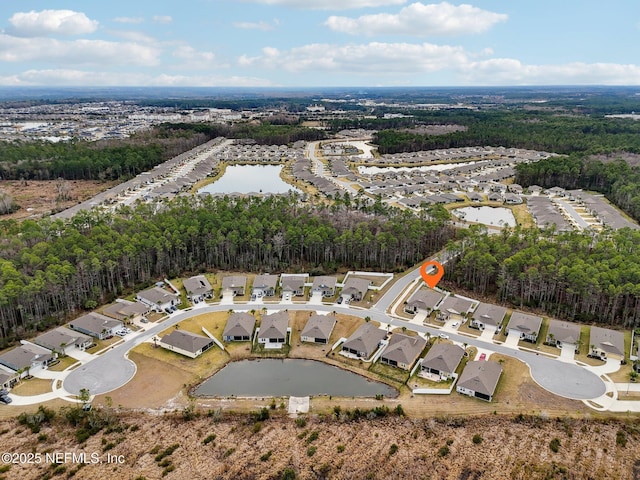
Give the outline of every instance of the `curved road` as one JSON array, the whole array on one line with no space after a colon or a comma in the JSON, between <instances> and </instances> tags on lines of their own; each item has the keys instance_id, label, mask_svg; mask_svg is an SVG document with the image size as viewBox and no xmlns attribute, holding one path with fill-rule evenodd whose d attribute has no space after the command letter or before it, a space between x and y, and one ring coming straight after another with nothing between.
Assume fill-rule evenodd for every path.
<instances>
[{"instance_id":1,"label":"curved road","mask_svg":"<svg viewBox=\"0 0 640 480\"><path fill-rule=\"evenodd\" d=\"M78 394L81 388L86 388L93 394L103 394L119 388L132 379L137 368L126 356L129 350L149 339L170 327L193 316L211 312L227 311L231 305L210 305L175 314L170 318L118 346L71 372L64 381L63 388L71 394ZM597 398L606 392L605 384L597 375L579 366L549 358L529 352L512 349L504 346L486 342L479 338L447 333L452 340L487 349L519 359L529 365L532 376L537 383L547 390L557 395L578 400L585 400ZM344 313L363 318L367 316L376 321L402 327L421 333L429 333L435 337L440 332L438 329L410 323L396 319L392 319L379 309L359 309L336 305L317 305L299 304L285 305L273 304L271 309L310 310ZM259 304L236 304L235 309L260 309L271 305ZM415 278L411 273L399 280L404 280L407 276L411 282Z\"/></svg>"}]
</instances>

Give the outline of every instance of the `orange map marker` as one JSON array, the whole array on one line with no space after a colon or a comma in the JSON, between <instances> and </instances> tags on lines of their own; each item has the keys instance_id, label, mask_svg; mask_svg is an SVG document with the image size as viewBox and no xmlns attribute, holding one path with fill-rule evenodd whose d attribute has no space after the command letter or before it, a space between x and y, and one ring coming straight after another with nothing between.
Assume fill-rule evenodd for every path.
<instances>
[{"instance_id":1,"label":"orange map marker","mask_svg":"<svg viewBox=\"0 0 640 480\"><path fill-rule=\"evenodd\" d=\"M439 262L435 261L430 261L423 264L420 269L420 273L423 279L428 286L433 289L438 283L444 275L444 268ZM431 267L436 267L436 271L431 273Z\"/></svg>"}]
</instances>

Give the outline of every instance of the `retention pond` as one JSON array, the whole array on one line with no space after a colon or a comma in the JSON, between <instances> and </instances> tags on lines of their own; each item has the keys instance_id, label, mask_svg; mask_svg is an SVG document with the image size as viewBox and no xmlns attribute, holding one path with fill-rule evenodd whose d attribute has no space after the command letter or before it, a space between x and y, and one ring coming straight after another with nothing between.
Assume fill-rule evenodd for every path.
<instances>
[{"instance_id":1,"label":"retention pond","mask_svg":"<svg viewBox=\"0 0 640 480\"><path fill-rule=\"evenodd\" d=\"M344 397L374 397L379 394L388 397L396 397L398 393L395 389L381 382L373 381L355 373L317 361L301 359L262 359L258 360L244 360L231 362L210 378L201 384L194 392L196 396L229 396L248 397L271 396L309 396L328 395Z\"/></svg>"}]
</instances>

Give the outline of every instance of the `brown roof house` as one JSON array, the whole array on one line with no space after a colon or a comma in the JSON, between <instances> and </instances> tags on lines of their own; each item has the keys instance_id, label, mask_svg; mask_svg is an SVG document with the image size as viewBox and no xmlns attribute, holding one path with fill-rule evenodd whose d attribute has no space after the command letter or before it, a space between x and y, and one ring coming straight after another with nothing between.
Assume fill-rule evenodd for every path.
<instances>
[{"instance_id":1,"label":"brown roof house","mask_svg":"<svg viewBox=\"0 0 640 480\"><path fill-rule=\"evenodd\" d=\"M320 293L324 297L332 297L335 293L335 288L337 281L336 277L326 276L319 276L314 278L311 291L312 295Z\"/></svg>"},{"instance_id":2,"label":"brown roof house","mask_svg":"<svg viewBox=\"0 0 640 480\"><path fill-rule=\"evenodd\" d=\"M192 333L187 331L177 329L162 337L158 344L164 348L194 359L199 356L204 352L214 346L214 341L210 338Z\"/></svg>"},{"instance_id":3,"label":"brown roof house","mask_svg":"<svg viewBox=\"0 0 640 480\"><path fill-rule=\"evenodd\" d=\"M223 339L225 342L238 341L250 341L252 338L254 329L255 329L256 320L254 316L243 312L238 312L232 314L227 321L223 334Z\"/></svg>"},{"instance_id":4,"label":"brown roof house","mask_svg":"<svg viewBox=\"0 0 640 480\"><path fill-rule=\"evenodd\" d=\"M574 352L578 353L579 347L581 330L579 325L569 322L550 319L546 342L547 343L562 349L564 347L571 348L572 346Z\"/></svg>"},{"instance_id":5,"label":"brown roof house","mask_svg":"<svg viewBox=\"0 0 640 480\"><path fill-rule=\"evenodd\" d=\"M183 285L187 293L187 297L192 301L196 300L201 301L207 298L212 298L213 294L213 289L207 278L203 275L197 275L184 280Z\"/></svg>"},{"instance_id":6,"label":"brown roof house","mask_svg":"<svg viewBox=\"0 0 640 480\"><path fill-rule=\"evenodd\" d=\"M470 327L484 330L489 328L493 330L496 334L500 332L507 310L506 308L497 305L482 303L481 302L471 317Z\"/></svg>"},{"instance_id":7,"label":"brown roof house","mask_svg":"<svg viewBox=\"0 0 640 480\"><path fill-rule=\"evenodd\" d=\"M134 302L122 299L119 299L114 303L106 307L102 310L104 315L123 322L128 320L132 320L138 317L142 317L152 311L150 306L138 301Z\"/></svg>"},{"instance_id":8,"label":"brown roof house","mask_svg":"<svg viewBox=\"0 0 640 480\"><path fill-rule=\"evenodd\" d=\"M521 339L529 341L533 343L537 342L537 336L541 327L542 321L542 317L521 312L514 311L511 316L507 329L509 335L514 335Z\"/></svg>"},{"instance_id":9,"label":"brown roof house","mask_svg":"<svg viewBox=\"0 0 640 480\"><path fill-rule=\"evenodd\" d=\"M222 289L223 293L228 292L233 294L233 296L241 296L245 294L246 285L247 281L247 276L235 275L233 276L227 276L222 279Z\"/></svg>"},{"instance_id":10,"label":"brown roof house","mask_svg":"<svg viewBox=\"0 0 640 480\"><path fill-rule=\"evenodd\" d=\"M281 296L285 299L289 299L295 296L304 296L304 292L305 284L308 278L307 274L302 275L294 274L282 274L280 278L281 290Z\"/></svg>"},{"instance_id":11,"label":"brown roof house","mask_svg":"<svg viewBox=\"0 0 640 480\"><path fill-rule=\"evenodd\" d=\"M266 275L256 275L252 288L252 299L264 297L271 297L275 295L277 285L278 281L278 277L275 275L264 274Z\"/></svg>"},{"instance_id":12,"label":"brown roof house","mask_svg":"<svg viewBox=\"0 0 640 480\"><path fill-rule=\"evenodd\" d=\"M391 337L388 344L382 353L380 358L380 362L389 365L406 370L410 370L413 365L420 355L426 346L426 339L419 336L410 336L399 333L394 333Z\"/></svg>"},{"instance_id":13,"label":"brown roof house","mask_svg":"<svg viewBox=\"0 0 640 480\"><path fill-rule=\"evenodd\" d=\"M619 331L593 326L590 333L590 351L589 355L595 357L605 360L608 358L623 360L625 356L624 347L624 334Z\"/></svg>"},{"instance_id":14,"label":"brown roof house","mask_svg":"<svg viewBox=\"0 0 640 480\"><path fill-rule=\"evenodd\" d=\"M332 315L311 315L301 333L301 341L313 343L328 344L332 332L336 323L336 318Z\"/></svg>"},{"instance_id":15,"label":"brown roof house","mask_svg":"<svg viewBox=\"0 0 640 480\"><path fill-rule=\"evenodd\" d=\"M452 295L450 295L439 305L438 310L437 319L441 321L455 320L462 321L464 320L466 314L470 313L478 303L472 300Z\"/></svg>"},{"instance_id":16,"label":"brown roof house","mask_svg":"<svg viewBox=\"0 0 640 480\"><path fill-rule=\"evenodd\" d=\"M487 401L492 401L493 396L502 372L502 367L499 362L487 361L469 361L465 367L457 383L456 392Z\"/></svg>"},{"instance_id":17,"label":"brown roof house","mask_svg":"<svg viewBox=\"0 0 640 480\"><path fill-rule=\"evenodd\" d=\"M347 304L353 301L357 302L362 300L366 295L368 289L372 282L363 278L349 277L342 290L340 295L343 302Z\"/></svg>"},{"instance_id":18,"label":"brown roof house","mask_svg":"<svg viewBox=\"0 0 640 480\"><path fill-rule=\"evenodd\" d=\"M137 300L147 305L156 311L160 312L174 306L179 305L181 301L179 296L163 288L162 288L156 286L140 292L136 295L136 300Z\"/></svg>"},{"instance_id":19,"label":"brown roof house","mask_svg":"<svg viewBox=\"0 0 640 480\"><path fill-rule=\"evenodd\" d=\"M59 327L44 333L35 338L32 342L49 350L57 352L64 355L69 351L73 349L77 349L83 351L94 343L90 336L63 327Z\"/></svg>"},{"instance_id":20,"label":"brown roof house","mask_svg":"<svg viewBox=\"0 0 640 480\"><path fill-rule=\"evenodd\" d=\"M288 324L289 322L289 312L281 311L268 315L263 315L258 335L258 343L263 345L267 348L281 348L287 341L287 337L289 330Z\"/></svg>"},{"instance_id":21,"label":"brown roof house","mask_svg":"<svg viewBox=\"0 0 640 480\"><path fill-rule=\"evenodd\" d=\"M465 352L462 347L448 343L437 343L432 346L427 354L424 358L420 368L422 372L439 375L442 381L453 377L455 372L463 357Z\"/></svg>"},{"instance_id":22,"label":"brown roof house","mask_svg":"<svg viewBox=\"0 0 640 480\"><path fill-rule=\"evenodd\" d=\"M5 366L10 369L17 372L21 372L20 378L31 374L35 371L46 367L51 363L56 360L57 355L53 354L48 350L42 347L28 343L25 343L21 345L3 353L0 356L0 364Z\"/></svg>"},{"instance_id":23,"label":"brown roof house","mask_svg":"<svg viewBox=\"0 0 640 480\"><path fill-rule=\"evenodd\" d=\"M123 322L116 320L94 312L91 312L80 317L70 322L69 326L71 329L99 339L103 339L114 334L115 331L122 329L123 325Z\"/></svg>"},{"instance_id":24,"label":"brown roof house","mask_svg":"<svg viewBox=\"0 0 640 480\"><path fill-rule=\"evenodd\" d=\"M415 292L405 306L404 311L410 314L422 313L428 315L434 310L444 297L442 293L432 289L420 289Z\"/></svg>"},{"instance_id":25,"label":"brown roof house","mask_svg":"<svg viewBox=\"0 0 640 480\"><path fill-rule=\"evenodd\" d=\"M371 323L365 323L358 328L345 342L342 346L341 353L345 353L354 355L360 358L369 359L377 350L381 342L387 335L385 331L380 329L375 325Z\"/></svg>"}]
</instances>

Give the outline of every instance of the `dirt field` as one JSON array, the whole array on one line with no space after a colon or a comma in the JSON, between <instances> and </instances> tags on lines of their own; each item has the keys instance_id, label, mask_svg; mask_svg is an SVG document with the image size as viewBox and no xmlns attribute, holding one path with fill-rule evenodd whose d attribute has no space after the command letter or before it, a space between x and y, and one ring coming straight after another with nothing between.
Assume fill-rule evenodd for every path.
<instances>
[{"instance_id":1,"label":"dirt field","mask_svg":"<svg viewBox=\"0 0 640 480\"><path fill-rule=\"evenodd\" d=\"M48 215L53 211L59 211L70 207L114 186L118 182L80 181L66 181L71 199L66 201L58 201L57 181L27 181L25 185L22 181L2 180L0 184L0 189L8 193L21 208L12 214L0 216L0 219L16 219L35 218Z\"/></svg>"}]
</instances>

